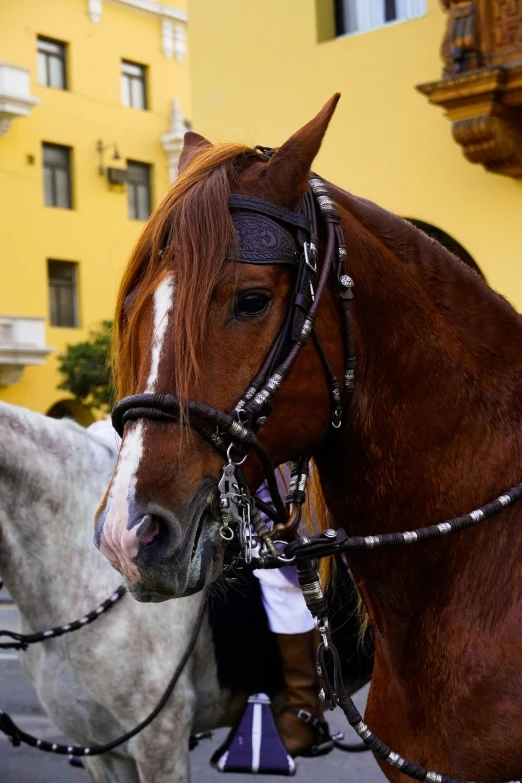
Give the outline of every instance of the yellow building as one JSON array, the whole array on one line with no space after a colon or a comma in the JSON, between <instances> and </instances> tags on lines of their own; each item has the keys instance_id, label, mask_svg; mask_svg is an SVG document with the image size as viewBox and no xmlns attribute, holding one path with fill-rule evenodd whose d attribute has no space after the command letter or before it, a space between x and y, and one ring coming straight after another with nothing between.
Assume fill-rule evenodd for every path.
<instances>
[{"instance_id":1,"label":"yellow building","mask_svg":"<svg viewBox=\"0 0 522 783\"><path fill-rule=\"evenodd\" d=\"M69 412L84 424L92 420L92 414L57 388L56 358L66 344L85 339L91 327L112 316L117 286L130 251L142 229L147 213L160 199L175 171L185 126L184 117L191 117L186 33L187 12L184 0L100 0L2 0L0 7L0 199L2 250L0 257L0 399L44 412Z\"/></svg>"},{"instance_id":2,"label":"yellow building","mask_svg":"<svg viewBox=\"0 0 522 783\"><path fill-rule=\"evenodd\" d=\"M371 199L399 215L420 221L462 254L470 254L492 287L505 295L522 310L522 2L518 0L283 0L266 0L260 5L249 0L189 0L193 128L213 140L236 140L259 145L278 145L313 116L333 93L340 90L342 96L314 170L352 193ZM444 40L445 78L441 80L441 45Z\"/></svg>"},{"instance_id":3,"label":"yellow building","mask_svg":"<svg viewBox=\"0 0 522 783\"><path fill-rule=\"evenodd\" d=\"M189 0L135 0L1 0L0 7L0 193L3 251L0 257L0 398L44 412L68 412L87 423L93 415L57 390L56 358L66 344L85 339L89 329L112 314L119 278L150 206L155 206L175 172L187 116L195 129L213 140L233 140L275 146L313 116L335 90L343 95L316 164L316 171L352 192L367 197L420 225L481 270L490 284L522 308L522 0L265 0L261 6L253 0ZM190 70L186 54L187 12L189 16Z\"/></svg>"}]
</instances>

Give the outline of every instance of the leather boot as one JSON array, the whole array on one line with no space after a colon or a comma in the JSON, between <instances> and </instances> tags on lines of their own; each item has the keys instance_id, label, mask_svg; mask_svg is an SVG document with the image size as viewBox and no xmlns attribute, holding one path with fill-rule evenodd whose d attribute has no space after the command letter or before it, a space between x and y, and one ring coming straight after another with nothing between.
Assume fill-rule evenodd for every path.
<instances>
[{"instance_id":1,"label":"leather boot","mask_svg":"<svg viewBox=\"0 0 522 783\"><path fill-rule=\"evenodd\" d=\"M299 634L276 634L282 662L282 671L286 684L284 704L276 722L281 738L289 754L293 756L300 755L322 755L332 749L334 743L330 741L328 727L324 720L319 694L320 687L316 666L316 650L320 638L316 630Z\"/></svg>"}]
</instances>

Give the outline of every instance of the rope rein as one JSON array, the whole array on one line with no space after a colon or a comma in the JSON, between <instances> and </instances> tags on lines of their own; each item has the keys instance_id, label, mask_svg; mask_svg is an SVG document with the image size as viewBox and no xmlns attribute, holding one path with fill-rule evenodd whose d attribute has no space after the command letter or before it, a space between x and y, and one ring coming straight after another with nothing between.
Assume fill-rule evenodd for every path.
<instances>
[{"instance_id":1,"label":"rope rein","mask_svg":"<svg viewBox=\"0 0 522 783\"><path fill-rule=\"evenodd\" d=\"M201 628L207 605L202 601L187 647L158 703L149 715L134 728L114 740L102 745L94 745L89 747L51 743L36 737L22 730L7 713L0 709L0 731L8 737L14 747L19 747L22 743L46 752L50 752L58 755L79 756L96 756L110 751L130 740L148 726L158 715L162 711L180 678L194 648ZM7 635L17 639L15 649L26 650L28 645L43 641L83 627L96 619L114 605L127 592L122 585L110 598L105 601L95 610L79 620L73 623L36 634L24 636L6 631L0 631L0 635Z\"/></svg>"},{"instance_id":2,"label":"rope rein","mask_svg":"<svg viewBox=\"0 0 522 783\"><path fill-rule=\"evenodd\" d=\"M79 619L61 626L57 626L50 629L32 634L21 634L5 630L0 630L0 636L7 636L14 640L13 642L0 642L0 649L26 650L30 645L38 643L51 638L55 638L80 629L93 622L106 613L125 595L126 589L122 584L109 598L104 601L95 609Z\"/></svg>"}]
</instances>

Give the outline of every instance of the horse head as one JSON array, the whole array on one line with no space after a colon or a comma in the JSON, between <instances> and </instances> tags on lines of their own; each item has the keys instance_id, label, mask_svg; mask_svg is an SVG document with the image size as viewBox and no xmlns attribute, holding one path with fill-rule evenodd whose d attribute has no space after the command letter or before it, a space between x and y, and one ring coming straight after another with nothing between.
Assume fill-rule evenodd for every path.
<instances>
[{"instance_id":1,"label":"horse head","mask_svg":"<svg viewBox=\"0 0 522 783\"><path fill-rule=\"evenodd\" d=\"M176 415L126 419L118 463L95 523L95 541L103 553L124 574L134 595L141 600L159 600L194 593L216 578L221 572L225 546L219 517L212 500L223 469L223 454L216 446L219 424L215 434L192 427L194 405L202 404L216 411L232 411L265 362L282 332L295 296L296 268L293 264L299 227L278 219L278 214L295 214L303 199L311 169L339 97L335 95L309 123L269 156L247 147L227 144L214 146L194 132L186 133L178 177L145 228L124 277L117 306L116 371L120 396L143 395L154 408L154 395L174 395L180 404ZM280 465L303 454L312 455L331 428L331 401L322 360L311 339L307 341L277 394L271 414L257 437L272 466ZM344 353L337 292L329 283L325 285L314 326L334 373L342 375ZM249 234L249 222L257 217L231 207L230 194L259 198L279 209L274 218L264 215ZM265 476L263 462L251 453L242 468L248 489L255 491ZM317 259L320 268L326 238L319 232ZM303 297L314 300L308 285Z\"/></svg>"}]
</instances>

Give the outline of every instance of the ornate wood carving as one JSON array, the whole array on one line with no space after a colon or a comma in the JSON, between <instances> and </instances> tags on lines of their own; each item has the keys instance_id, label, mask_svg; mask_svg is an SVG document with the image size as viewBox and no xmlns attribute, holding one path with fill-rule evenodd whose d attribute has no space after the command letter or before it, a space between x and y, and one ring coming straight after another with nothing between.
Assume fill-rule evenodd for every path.
<instances>
[{"instance_id":1,"label":"ornate wood carving","mask_svg":"<svg viewBox=\"0 0 522 783\"><path fill-rule=\"evenodd\" d=\"M513 177L522 177L522 0L441 0L449 15L441 51L444 63L442 80L417 86L432 104L443 106L453 125L453 136L469 161L483 164L487 170Z\"/></svg>"},{"instance_id":2,"label":"ornate wood carving","mask_svg":"<svg viewBox=\"0 0 522 783\"><path fill-rule=\"evenodd\" d=\"M495 0L494 7L494 35L496 48L522 48L522 0Z\"/></svg>"}]
</instances>

